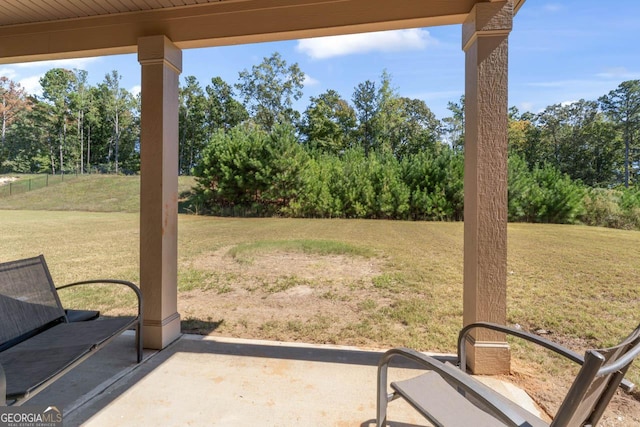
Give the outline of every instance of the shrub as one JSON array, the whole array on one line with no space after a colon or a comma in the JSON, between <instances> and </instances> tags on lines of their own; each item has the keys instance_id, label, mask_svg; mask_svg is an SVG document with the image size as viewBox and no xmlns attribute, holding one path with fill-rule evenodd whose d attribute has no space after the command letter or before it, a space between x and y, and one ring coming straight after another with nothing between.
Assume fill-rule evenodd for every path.
<instances>
[{"instance_id":1,"label":"shrub","mask_svg":"<svg viewBox=\"0 0 640 427\"><path fill-rule=\"evenodd\" d=\"M508 217L510 221L515 221L549 223L575 223L584 210L583 199L585 191L583 186L578 182L572 181L568 175L562 173L551 165L535 166L531 172L524 161L518 155L511 155L509 159L508 184Z\"/></svg>"},{"instance_id":2,"label":"shrub","mask_svg":"<svg viewBox=\"0 0 640 427\"><path fill-rule=\"evenodd\" d=\"M463 176L464 164L462 154L453 150L446 146L436 147L433 151L424 151L405 158L402 163L403 179L410 191L409 212L410 218L416 220L463 220Z\"/></svg>"},{"instance_id":3,"label":"shrub","mask_svg":"<svg viewBox=\"0 0 640 427\"><path fill-rule=\"evenodd\" d=\"M584 223L588 225L625 229L640 229L640 191L636 188L627 189L623 188L614 189L592 188L587 191L584 200L584 212L580 219Z\"/></svg>"},{"instance_id":4,"label":"shrub","mask_svg":"<svg viewBox=\"0 0 640 427\"><path fill-rule=\"evenodd\" d=\"M195 171L198 185L195 192L202 195L210 211L216 214L235 215L268 215L280 213L298 194L301 184L302 171L306 166L307 157L305 152L298 144L292 128L288 126L276 126L272 132L268 133L252 125L242 125L225 132L221 130L214 134L203 152L201 161Z\"/></svg>"}]
</instances>

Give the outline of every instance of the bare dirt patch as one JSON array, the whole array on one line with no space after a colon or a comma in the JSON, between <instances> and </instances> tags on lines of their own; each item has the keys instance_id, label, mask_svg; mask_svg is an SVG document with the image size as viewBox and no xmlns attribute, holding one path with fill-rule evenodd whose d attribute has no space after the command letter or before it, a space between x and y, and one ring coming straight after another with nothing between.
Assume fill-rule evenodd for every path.
<instances>
[{"instance_id":1,"label":"bare dirt patch","mask_svg":"<svg viewBox=\"0 0 640 427\"><path fill-rule=\"evenodd\" d=\"M382 272L380 260L374 258L354 257L339 255L321 255L275 251L259 253L249 261L239 260L228 254L230 247L225 247L194 260L192 264L193 267L207 271L237 274L249 279L258 280L293 276L308 280L315 280L321 277L325 280L346 282L370 279Z\"/></svg>"},{"instance_id":2,"label":"bare dirt patch","mask_svg":"<svg viewBox=\"0 0 640 427\"><path fill-rule=\"evenodd\" d=\"M5 185L12 182L17 180L19 178L15 177L0 177L0 186L3 185Z\"/></svg>"},{"instance_id":3,"label":"bare dirt patch","mask_svg":"<svg viewBox=\"0 0 640 427\"><path fill-rule=\"evenodd\" d=\"M303 339L315 342L336 342L336 337L344 336L345 330L361 321L361 305L370 298L377 297L372 280L381 274L383 261L379 259L356 256L334 255L323 255L278 251L258 253L248 261L244 259L238 260L227 254L230 248L226 247L191 261L189 267L203 273L206 281L196 289L182 291L179 300L179 309L184 319L199 319L200 321L185 322L186 331L268 339L289 340ZM355 337L356 343L365 344L369 341Z\"/></svg>"}]
</instances>

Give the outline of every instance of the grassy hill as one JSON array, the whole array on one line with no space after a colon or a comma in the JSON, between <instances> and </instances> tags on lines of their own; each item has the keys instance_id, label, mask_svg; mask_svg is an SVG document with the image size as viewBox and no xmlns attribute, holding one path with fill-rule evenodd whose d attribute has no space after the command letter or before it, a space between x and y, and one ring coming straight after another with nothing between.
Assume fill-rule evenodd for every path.
<instances>
[{"instance_id":1,"label":"grassy hill","mask_svg":"<svg viewBox=\"0 0 640 427\"><path fill-rule=\"evenodd\" d=\"M0 209L25 210L48 210L104 212L139 212L140 176L97 175L93 174L69 178L63 182L50 186L15 195L0 197ZM179 193L189 191L195 183L194 177L179 177ZM28 179L32 176L25 176L18 179Z\"/></svg>"}]
</instances>

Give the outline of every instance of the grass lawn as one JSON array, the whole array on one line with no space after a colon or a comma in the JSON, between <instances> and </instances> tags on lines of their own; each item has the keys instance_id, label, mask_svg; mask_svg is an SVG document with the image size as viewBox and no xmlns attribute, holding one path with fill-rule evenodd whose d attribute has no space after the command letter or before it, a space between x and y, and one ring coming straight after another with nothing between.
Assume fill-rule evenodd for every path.
<instances>
[{"instance_id":1,"label":"grass lawn","mask_svg":"<svg viewBox=\"0 0 640 427\"><path fill-rule=\"evenodd\" d=\"M2 197L8 194L7 186L0 186L0 209L55 210L70 210L96 212L127 212L134 213L139 211L140 176L124 176L91 174L93 175L68 175L63 178L59 175L49 177L49 182L52 187L44 188L45 175L1 175L5 177L18 178L13 185L33 179L37 184L38 190L21 192L9 197ZM194 177L179 177L179 192L187 191L195 184Z\"/></svg>"},{"instance_id":2,"label":"grass lawn","mask_svg":"<svg viewBox=\"0 0 640 427\"><path fill-rule=\"evenodd\" d=\"M457 333L462 324L463 223L348 220L268 219L236 219L181 215L179 221L179 306L184 330L244 337L358 345L379 348L401 345L429 351L454 352ZM640 322L640 232L581 226L510 224L508 230L508 323L532 331L544 331L551 340L558 341L580 352L587 347L613 345ZM70 281L100 277L116 277L139 282L139 217L137 213L27 210L0 210L0 262L45 253L55 282L59 285ZM512 342L516 380L539 389L537 400L551 411L556 403L556 380L570 378L573 371L554 357L522 343ZM97 306L105 312L117 313L133 309L133 301L118 292L107 294L92 290L63 295L65 305L81 307ZM640 365L637 361L628 376L640 385ZM5 207L17 208L27 194L5 202ZM109 188L120 184L110 183L102 194L104 199L114 198ZM56 186L56 193L63 194L62 188L83 181ZM640 423L637 400L631 407ZM533 379L542 371L547 373L537 383ZM107 205L99 200L94 211ZM68 208L74 205L70 197L66 199ZM133 206L134 202L122 202L121 206Z\"/></svg>"}]
</instances>

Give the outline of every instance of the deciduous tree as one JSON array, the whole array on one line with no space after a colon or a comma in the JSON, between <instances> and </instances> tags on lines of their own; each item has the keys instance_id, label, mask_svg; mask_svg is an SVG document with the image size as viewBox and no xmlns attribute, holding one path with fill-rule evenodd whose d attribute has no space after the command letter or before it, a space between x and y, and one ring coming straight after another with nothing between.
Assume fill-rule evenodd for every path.
<instances>
[{"instance_id":1,"label":"deciduous tree","mask_svg":"<svg viewBox=\"0 0 640 427\"><path fill-rule=\"evenodd\" d=\"M376 147L375 122L375 117L378 110L379 100L375 82L368 80L357 85L354 91L352 99L358 122L357 139L360 146L364 148L365 154Z\"/></svg>"},{"instance_id":2,"label":"deciduous tree","mask_svg":"<svg viewBox=\"0 0 640 427\"><path fill-rule=\"evenodd\" d=\"M329 90L315 97L310 98L311 103L305 111L300 133L305 137L307 145L313 149L317 149L328 153L339 154L350 146L356 124L356 117L353 108L334 90Z\"/></svg>"},{"instance_id":3,"label":"deciduous tree","mask_svg":"<svg viewBox=\"0 0 640 427\"><path fill-rule=\"evenodd\" d=\"M7 129L15 120L19 113L30 109L31 105L23 88L17 83L4 76L0 76L0 118L1 124L0 145L0 149L5 146Z\"/></svg>"},{"instance_id":4,"label":"deciduous tree","mask_svg":"<svg viewBox=\"0 0 640 427\"><path fill-rule=\"evenodd\" d=\"M453 149L458 151L462 151L464 147L465 133L465 115L464 111L465 103L465 99L463 94L458 102L448 102L448 110L451 111L452 115L443 119L444 127L449 142Z\"/></svg>"},{"instance_id":5,"label":"deciduous tree","mask_svg":"<svg viewBox=\"0 0 640 427\"><path fill-rule=\"evenodd\" d=\"M180 88L179 127L179 174L189 174L197 162L201 152L207 141L207 125L206 121L207 105L207 100L203 90L194 76L187 76L185 80L185 86Z\"/></svg>"},{"instance_id":6,"label":"deciduous tree","mask_svg":"<svg viewBox=\"0 0 640 427\"><path fill-rule=\"evenodd\" d=\"M235 85L243 99L245 105L251 114L254 121L264 129L270 131L276 123L287 123L294 124L298 117L297 112L293 108L293 101L300 99L302 95L304 76L297 63L289 65L277 51L269 57L265 57L261 63L252 67L251 71L245 69L239 73L239 83Z\"/></svg>"},{"instance_id":7,"label":"deciduous tree","mask_svg":"<svg viewBox=\"0 0 640 427\"><path fill-rule=\"evenodd\" d=\"M640 80L629 80L621 83L618 87L599 99L602 108L611 119L622 130L624 143L624 183L625 187L629 187L629 183L630 171L632 163L632 150L638 149L638 135L640 131Z\"/></svg>"},{"instance_id":8,"label":"deciduous tree","mask_svg":"<svg viewBox=\"0 0 640 427\"><path fill-rule=\"evenodd\" d=\"M215 77L211 79L211 84L206 86L207 101L206 110L206 115L208 138L219 129L227 131L243 122L249 118L249 114L243 104L236 100L232 87L225 82L221 77Z\"/></svg>"},{"instance_id":9,"label":"deciduous tree","mask_svg":"<svg viewBox=\"0 0 640 427\"><path fill-rule=\"evenodd\" d=\"M59 161L58 165L61 173L65 172L65 164L64 160L67 149L67 127L69 123L70 114L71 96L75 79L75 74L70 70L59 68L55 68L46 72L44 76L40 79L43 93L43 99L50 114L51 120L47 123L49 131L49 141L51 160L51 170L54 175L56 172L56 162L54 154L55 148L57 145Z\"/></svg>"}]
</instances>

